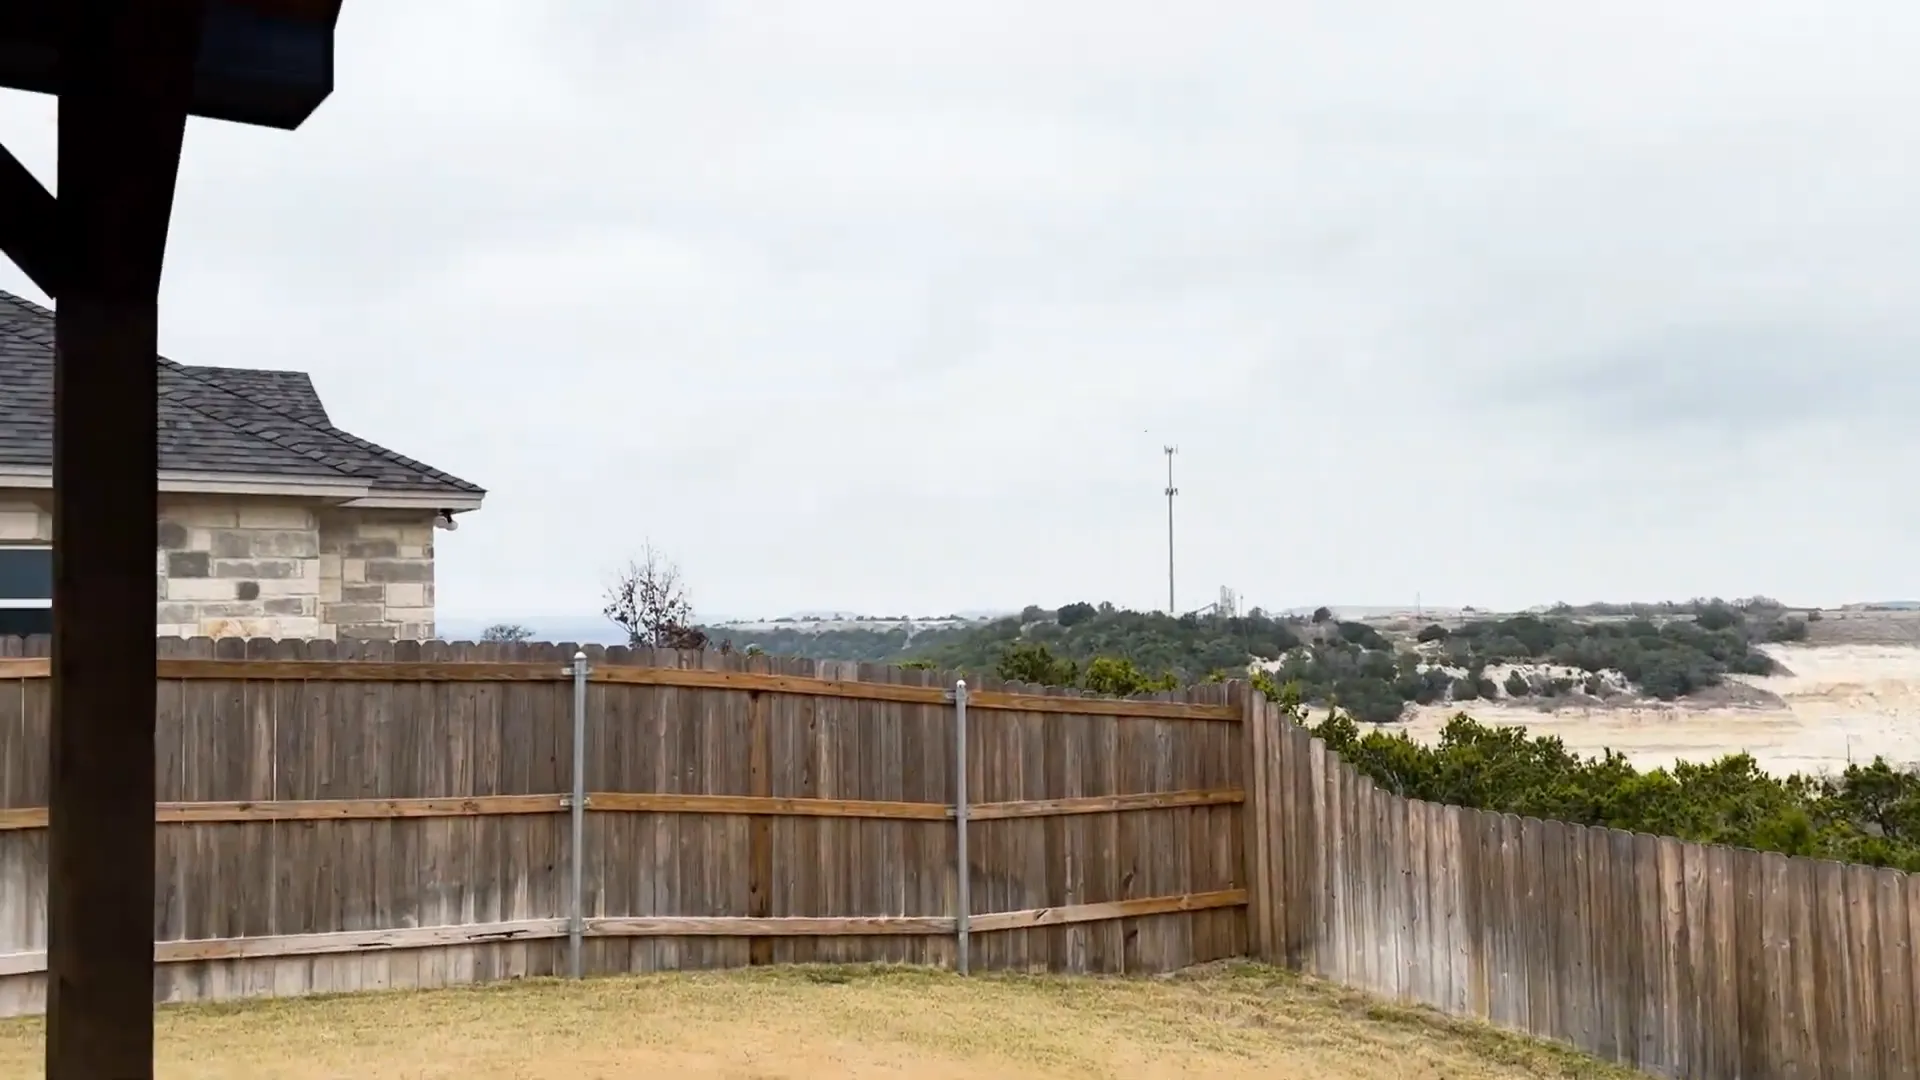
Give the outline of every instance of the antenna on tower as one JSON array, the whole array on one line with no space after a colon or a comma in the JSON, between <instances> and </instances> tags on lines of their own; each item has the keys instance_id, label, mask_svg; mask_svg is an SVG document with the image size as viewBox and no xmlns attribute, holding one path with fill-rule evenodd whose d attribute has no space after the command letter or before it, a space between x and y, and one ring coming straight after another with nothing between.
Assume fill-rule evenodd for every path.
<instances>
[{"instance_id":1,"label":"antenna on tower","mask_svg":"<svg viewBox=\"0 0 1920 1080\"><path fill-rule=\"evenodd\" d=\"M1167 445L1163 449L1167 459L1167 485L1165 492L1168 502L1168 615L1178 617L1175 601L1174 516L1174 497L1179 493L1173 482L1173 458L1178 449L1172 445Z\"/></svg>"}]
</instances>

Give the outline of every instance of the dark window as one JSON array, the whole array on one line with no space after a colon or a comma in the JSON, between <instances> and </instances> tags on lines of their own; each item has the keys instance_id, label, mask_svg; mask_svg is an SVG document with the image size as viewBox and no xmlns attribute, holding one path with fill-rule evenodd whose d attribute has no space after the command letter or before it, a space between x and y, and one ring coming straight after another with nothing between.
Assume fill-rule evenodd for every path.
<instances>
[{"instance_id":1,"label":"dark window","mask_svg":"<svg viewBox=\"0 0 1920 1080\"><path fill-rule=\"evenodd\" d=\"M24 608L0 608L0 636L22 636L49 635L53 632L51 607Z\"/></svg>"},{"instance_id":2,"label":"dark window","mask_svg":"<svg viewBox=\"0 0 1920 1080\"><path fill-rule=\"evenodd\" d=\"M47 603L52 597L52 580L51 549L42 547L0 547L0 607L12 608L21 606L20 601Z\"/></svg>"}]
</instances>

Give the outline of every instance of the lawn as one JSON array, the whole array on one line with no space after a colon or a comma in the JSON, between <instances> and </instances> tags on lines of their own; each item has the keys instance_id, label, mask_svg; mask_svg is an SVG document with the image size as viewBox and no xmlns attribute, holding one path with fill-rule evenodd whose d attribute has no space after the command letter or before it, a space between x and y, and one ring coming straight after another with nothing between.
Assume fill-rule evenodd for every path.
<instances>
[{"instance_id":1,"label":"lawn","mask_svg":"<svg viewBox=\"0 0 1920 1080\"><path fill-rule=\"evenodd\" d=\"M1623 1080L1633 1074L1481 1027L1396 1008L1265 968L1229 964L1157 979L953 974L902 968L772 968L562 982L545 980L424 992L393 992L163 1008L157 1017L158 1075L168 1080L596 1080L663 1077L745 1080L882 1077L917 1080L1154 1080L1202 1076L1215 1080L1500 1080L1543 1077ZM43 1025L39 1019L0 1020L0 1077L41 1078Z\"/></svg>"}]
</instances>

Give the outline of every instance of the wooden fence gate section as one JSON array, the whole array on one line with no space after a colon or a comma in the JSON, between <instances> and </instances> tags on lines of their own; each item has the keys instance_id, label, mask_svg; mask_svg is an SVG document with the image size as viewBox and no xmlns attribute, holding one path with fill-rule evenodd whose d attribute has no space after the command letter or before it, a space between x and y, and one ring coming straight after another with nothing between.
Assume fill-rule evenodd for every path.
<instances>
[{"instance_id":1,"label":"wooden fence gate section","mask_svg":"<svg viewBox=\"0 0 1920 1080\"><path fill-rule=\"evenodd\" d=\"M1165 970L1246 951L1238 709L1224 685L1154 700L1110 701L987 685L968 692L968 909L958 918L956 703L932 673L865 665L589 649L582 782L581 961L587 974L817 960L952 964L963 920L974 968L1112 972ZM158 997L177 1000L439 984L566 972L571 912L572 653L563 647L184 641L161 661ZM23 657L0 662L0 1013L39 1010L44 995L46 660Z\"/></svg>"}]
</instances>

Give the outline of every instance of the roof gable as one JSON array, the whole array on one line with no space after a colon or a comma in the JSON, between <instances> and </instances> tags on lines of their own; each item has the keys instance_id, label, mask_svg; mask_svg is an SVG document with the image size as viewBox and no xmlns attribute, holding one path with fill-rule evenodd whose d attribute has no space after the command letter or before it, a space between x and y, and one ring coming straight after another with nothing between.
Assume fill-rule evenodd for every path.
<instances>
[{"instance_id":1,"label":"roof gable","mask_svg":"<svg viewBox=\"0 0 1920 1080\"><path fill-rule=\"evenodd\" d=\"M159 457L162 470L313 479L357 479L382 492L485 494L478 486L334 427L307 375L297 372L195 367L156 357L159 366ZM0 290L0 465L50 467L52 454L53 313L36 304Z\"/></svg>"}]
</instances>

